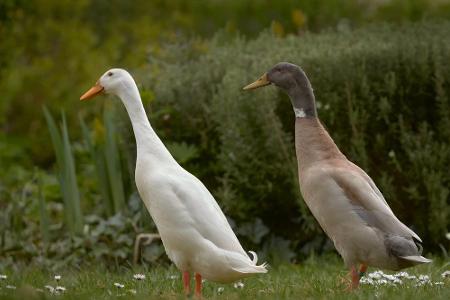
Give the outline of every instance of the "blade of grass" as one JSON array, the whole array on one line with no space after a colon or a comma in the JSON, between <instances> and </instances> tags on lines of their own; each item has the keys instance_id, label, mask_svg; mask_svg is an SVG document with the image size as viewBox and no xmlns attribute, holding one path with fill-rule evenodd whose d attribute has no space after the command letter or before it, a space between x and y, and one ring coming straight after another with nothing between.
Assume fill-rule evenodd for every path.
<instances>
[{"instance_id":1,"label":"blade of grass","mask_svg":"<svg viewBox=\"0 0 450 300\"><path fill-rule=\"evenodd\" d=\"M63 165L62 148L62 140L60 135L55 121L48 109L44 106L43 109L44 114L50 134L52 142L54 148L58 166L62 166Z\"/></svg>"},{"instance_id":2,"label":"blade of grass","mask_svg":"<svg viewBox=\"0 0 450 300\"><path fill-rule=\"evenodd\" d=\"M65 174L64 153L62 138L53 117L49 111L45 106L43 109L45 117L50 134L56 157L57 161L58 171L58 178L60 185L62 195L65 209L64 210L64 216L66 224L70 232L73 234L75 229L74 226L70 207L72 207L67 194L66 181L64 175Z\"/></svg>"},{"instance_id":3,"label":"blade of grass","mask_svg":"<svg viewBox=\"0 0 450 300\"><path fill-rule=\"evenodd\" d=\"M82 233L83 227L83 219L80 202L80 195L77 182L76 174L76 170L71 146L70 142L65 115L62 111L62 124L61 128L63 140L64 162L64 172L66 193L67 197L68 197L71 209L71 216L73 221L74 227L76 233Z\"/></svg>"}]
</instances>

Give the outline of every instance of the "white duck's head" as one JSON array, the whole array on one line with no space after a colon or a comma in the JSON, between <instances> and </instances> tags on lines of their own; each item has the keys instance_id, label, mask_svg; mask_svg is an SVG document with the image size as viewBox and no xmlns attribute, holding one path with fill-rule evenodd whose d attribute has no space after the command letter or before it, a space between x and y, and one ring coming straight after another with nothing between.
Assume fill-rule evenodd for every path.
<instances>
[{"instance_id":1,"label":"white duck's head","mask_svg":"<svg viewBox=\"0 0 450 300\"><path fill-rule=\"evenodd\" d=\"M112 94L120 97L124 92L135 87L135 83L132 77L126 70L118 68L114 68L105 72L99 79L94 86L81 96L79 100L86 100L94 97L102 93Z\"/></svg>"}]
</instances>

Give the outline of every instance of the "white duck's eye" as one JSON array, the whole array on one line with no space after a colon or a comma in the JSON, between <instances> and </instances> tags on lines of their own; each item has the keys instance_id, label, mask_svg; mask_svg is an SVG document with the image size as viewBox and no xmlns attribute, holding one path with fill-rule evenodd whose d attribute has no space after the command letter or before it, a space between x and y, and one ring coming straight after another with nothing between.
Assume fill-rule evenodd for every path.
<instances>
[{"instance_id":1,"label":"white duck's eye","mask_svg":"<svg viewBox=\"0 0 450 300\"><path fill-rule=\"evenodd\" d=\"M113 73L112 72L108 72L107 74L109 77L113 76Z\"/></svg>"}]
</instances>

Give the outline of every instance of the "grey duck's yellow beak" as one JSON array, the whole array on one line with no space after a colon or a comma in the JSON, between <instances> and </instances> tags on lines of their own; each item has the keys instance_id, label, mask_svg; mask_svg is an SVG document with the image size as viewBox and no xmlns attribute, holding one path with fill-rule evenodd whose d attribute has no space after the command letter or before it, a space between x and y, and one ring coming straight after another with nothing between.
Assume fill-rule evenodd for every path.
<instances>
[{"instance_id":1,"label":"grey duck's yellow beak","mask_svg":"<svg viewBox=\"0 0 450 300\"><path fill-rule=\"evenodd\" d=\"M243 90L251 90L271 84L272 83L268 80L267 73L264 73L259 79L252 83L244 87Z\"/></svg>"}]
</instances>

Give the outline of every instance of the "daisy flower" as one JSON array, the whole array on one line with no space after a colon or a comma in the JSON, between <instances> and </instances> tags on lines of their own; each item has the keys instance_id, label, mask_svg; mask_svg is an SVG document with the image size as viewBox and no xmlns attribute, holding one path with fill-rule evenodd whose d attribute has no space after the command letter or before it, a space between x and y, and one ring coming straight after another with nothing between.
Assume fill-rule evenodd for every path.
<instances>
[{"instance_id":1,"label":"daisy flower","mask_svg":"<svg viewBox=\"0 0 450 300\"><path fill-rule=\"evenodd\" d=\"M122 289L123 287L124 289L124 285L120 283L115 282L114 285L115 286L118 288Z\"/></svg>"},{"instance_id":2,"label":"daisy flower","mask_svg":"<svg viewBox=\"0 0 450 300\"><path fill-rule=\"evenodd\" d=\"M45 285L44 288L50 291L50 293L54 293L55 289L54 287L49 285Z\"/></svg>"},{"instance_id":3,"label":"daisy flower","mask_svg":"<svg viewBox=\"0 0 450 300\"><path fill-rule=\"evenodd\" d=\"M139 274L134 274L133 277L134 279L139 280L143 280L147 277L143 274L141 274L137 273Z\"/></svg>"}]
</instances>

